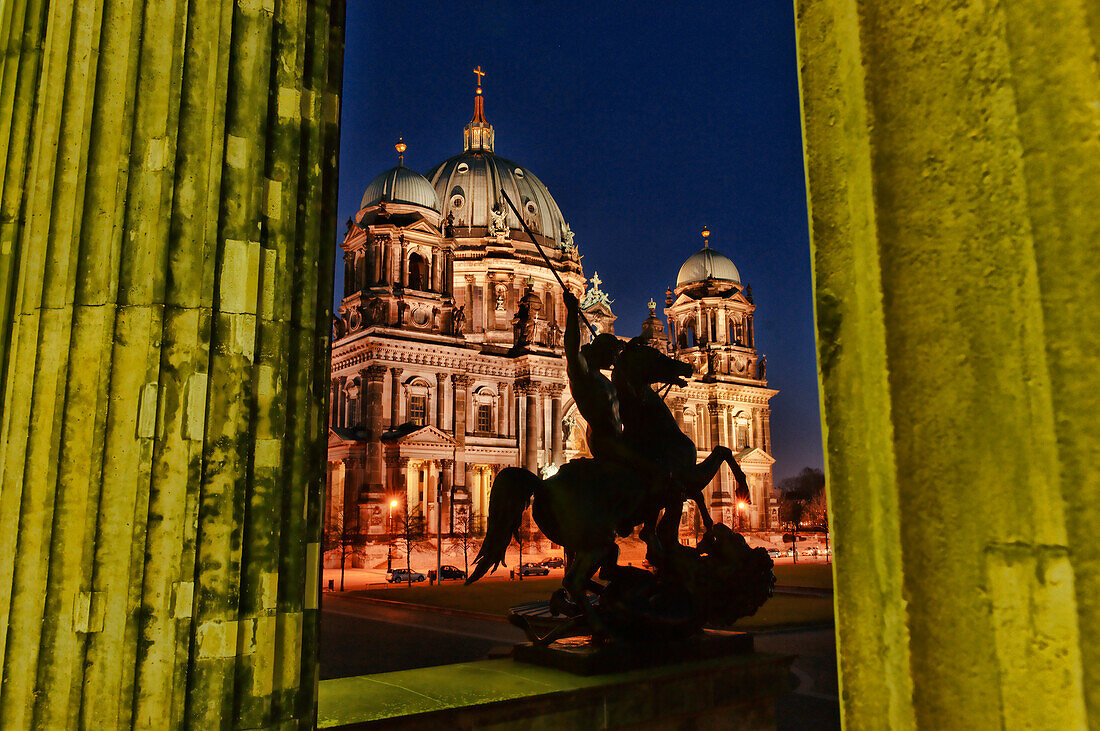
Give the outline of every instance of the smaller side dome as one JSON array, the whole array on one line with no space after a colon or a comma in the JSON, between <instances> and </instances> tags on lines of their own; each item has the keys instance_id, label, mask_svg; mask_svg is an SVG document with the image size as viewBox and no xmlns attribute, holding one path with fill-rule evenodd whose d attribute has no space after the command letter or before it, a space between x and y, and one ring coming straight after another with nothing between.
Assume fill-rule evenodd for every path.
<instances>
[{"instance_id":1,"label":"smaller side dome","mask_svg":"<svg viewBox=\"0 0 1100 731\"><path fill-rule=\"evenodd\" d=\"M440 212L440 208L435 189L426 178L409 168L400 165L378 175L367 187L361 202L361 209L376 205L381 202L414 205Z\"/></svg>"},{"instance_id":2,"label":"smaller side dome","mask_svg":"<svg viewBox=\"0 0 1100 731\"><path fill-rule=\"evenodd\" d=\"M727 281L740 284L740 275L732 260L714 249L705 247L687 259L680 269L677 278L676 286L678 287L711 279Z\"/></svg>"}]
</instances>

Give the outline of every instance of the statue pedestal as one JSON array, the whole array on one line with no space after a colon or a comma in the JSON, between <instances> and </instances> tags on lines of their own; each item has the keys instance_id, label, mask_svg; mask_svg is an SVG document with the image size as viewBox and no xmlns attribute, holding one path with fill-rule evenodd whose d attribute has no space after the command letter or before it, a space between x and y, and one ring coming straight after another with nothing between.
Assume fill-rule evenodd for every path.
<instances>
[{"instance_id":1,"label":"statue pedestal","mask_svg":"<svg viewBox=\"0 0 1100 731\"><path fill-rule=\"evenodd\" d=\"M607 674L680 663L753 653L753 637L749 633L705 630L701 634L683 640L655 641L640 643L617 642L604 645L592 645L588 636L577 636L560 639L546 646L524 643L514 646L512 656L516 661L552 668L583 676Z\"/></svg>"},{"instance_id":2,"label":"statue pedestal","mask_svg":"<svg viewBox=\"0 0 1100 731\"><path fill-rule=\"evenodd\" d=\"M790 688L790 656L745 653L707 660L698 660L596 676L584 676L504 659L490 660L320 681L317 728L452 729L483 728L573 729L620 728L687 728L758 729L775 728L776 699Z\"/></svg>"}]
</instances>

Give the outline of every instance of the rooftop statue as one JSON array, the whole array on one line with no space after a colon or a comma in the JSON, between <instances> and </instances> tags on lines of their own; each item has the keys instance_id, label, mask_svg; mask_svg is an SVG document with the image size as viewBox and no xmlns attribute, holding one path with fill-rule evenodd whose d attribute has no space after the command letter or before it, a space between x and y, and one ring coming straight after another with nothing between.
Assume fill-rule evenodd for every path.
<instances>
[{"instance_id":1,"label":"rooftop statue","mask_svg":"<svg viewBox=\"0 0 1100 731\"><path fill-rule=\"evenodd\" d=\"M654 386L685 385L692 368L635 339L625 344L609 334L597 335L590 344L580 347L580 302L568 291L564 296L568 312L564 342L571 393L590 428L589 445L594 458L571 460L546 480L522 468L506 468L498 474L491 491L486 537L467 583L472 583L503 563L507 546L518 531L529 502L535 523L550 540L565 547L567 563L562 586L550 600L551 609L564 616L561 624L541 637L520 616L512 615L534 643L546 645L563 636L589 633L596 644L616 641L637 643L695 635L707 624L726 624L755 612L771 594L775 579L766 549L751 549L741 536L711 521L702 491L725 462L734 472L738 500L750 500L744 475L728 447L715 447L705 461L696 464L696 447L680 428ZM647 559L655 571L619 566L616 535L627 535L640 525L647 544ZM679 521L687 498L697 503L708 529L696 548L687 548L678 542Z\"/></svg>"}]
</instances>

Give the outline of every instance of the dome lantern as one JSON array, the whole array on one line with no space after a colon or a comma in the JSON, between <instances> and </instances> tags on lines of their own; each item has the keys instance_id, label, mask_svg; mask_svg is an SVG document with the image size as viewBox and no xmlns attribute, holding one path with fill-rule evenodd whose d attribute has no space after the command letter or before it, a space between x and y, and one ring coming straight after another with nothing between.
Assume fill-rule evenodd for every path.
<instances>
[{"instance_id":1,"label":"dome lantern","mask_svg":"<svg viewBox=\"0 0 1100 731\"><path fill-rule=\"evenodd\" d=\"M476 151L483 150L489 152L493 152L495 132L492 126L487 121L484 114L484 103L481 84L482 77L487 74L480 69L480 65L473 71L478 78L475 94L475 110L473 118L464 128L464 151Z\"/></svg>"}]
</instances>

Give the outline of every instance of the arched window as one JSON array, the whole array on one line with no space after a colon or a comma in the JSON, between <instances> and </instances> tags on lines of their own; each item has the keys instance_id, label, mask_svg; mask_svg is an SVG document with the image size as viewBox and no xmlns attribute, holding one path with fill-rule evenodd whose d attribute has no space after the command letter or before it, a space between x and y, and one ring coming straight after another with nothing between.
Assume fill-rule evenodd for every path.
<instances>
[{"instance_id":1,"label":"arched window","mask_svg":"<svg viewBox=\"0 0 1100 731\"><path fill-rule=\"evenodd\" d=\"M428 289L428 263L426 258L415 252L409 255L408 269L408 288L422 291Z\"/></svg>"},{"instance_id":2,"label":"arched window","mask_svg":"<svg viewBox=\"0 0 1100 731\"><path fill-rule=\"evenodd\" d=\"M696 346L696 341L695 322L693 318L687 320L681 325L679 334L680 348L691 348Z\"/></svg>"}]
</instances>

